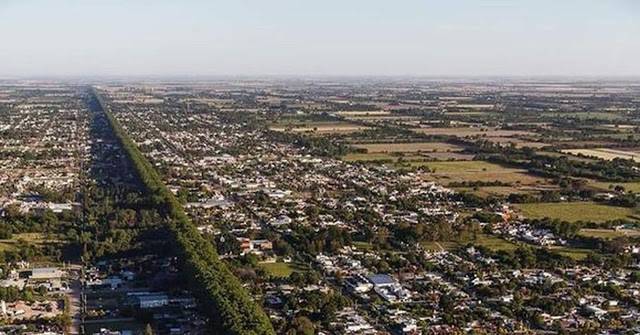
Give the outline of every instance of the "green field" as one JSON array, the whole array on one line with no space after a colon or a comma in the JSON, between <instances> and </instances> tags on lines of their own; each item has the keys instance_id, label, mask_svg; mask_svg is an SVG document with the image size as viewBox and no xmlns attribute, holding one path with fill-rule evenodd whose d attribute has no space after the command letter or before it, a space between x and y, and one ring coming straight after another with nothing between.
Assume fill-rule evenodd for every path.
<instances>
[{"instance_id":1,"label":"green field","mask_svg":"<svg viewBox=\"0 0 640 335\"><path fill-rule=\"evenodd\" d=\"M459 241L448 241L426 242L421 243L421 246L427 250L434 251L447 250L452 250L458 247L463 246L469 243L476 245L485 247L493 251L511 251L517 249L518 245L499 237L485 234L478 234L475 239L467 239Z\"/></svg>"},{"instance_id":2,"label":"green field","mask_svg":"<svg viewBox=\"0 0 640 335\"><path fill-rule=\"evenodd\" d=\"M272 263L260 263L259 266L263 269L270 275L274 277L288 277L294 272L300 272L305 270L299 264L291 263L277 262Z\"/></svg>"},{"instance_id":3,"label":"green field","mask_svg":"<svg viewBox=\"0 0 640 335\"><path fill-rule=\"evenodd\" d=\"M630 191L638 193L640 193L640 182L629 182L623 183L601 182L597 182L596 181L589 183L590 184L588 185L598 189L603 191L607 191L613 189L613 187L609 188L612 184L615 188L615 186L619 185L624 187L625 191Z\"/></svg>"},{"instance_id":4,"label":"green field","mask_svg":"<svg viewBox=\"0 0 640 335\"><path fill-rule=\"evenodd\" d=\"M365 161L379 161L383 160L388 161L397 161L401 156L405 160L418 159L422 159L422 157L409 155L405 156L395 155L384 153L354 153L352 154L348 154L343 156L343 160L350 162Z\"/></svg>"},{"instance_id":5,"label":"green field","mask_svg":"<svg viewBox=\"0 0 640 335\"><path fill-rule=\"evenodd\" d=\"M633 209L621 207L617 207L599 204L591 202L564 202L562 203L538 203L520 204L514 205L526 218L543 218L547 217L553 219L557 219L570 222L581 221L590 221L601 222L618 219L632 219L635 213Z\"/></svg>"},{"instance_id":6,"label":"green field","mask_svg":"<svg viewBox=\"0 0 640 335\"><path fill-rule=\"evenodd\" d=\"M608 229L581 229L579 233L580 236L597 238L602 239L612 239L625 236L640 236L640 230L634 229L624 229L620 230Z\"/></svg>"},{"instance_id":7,"label":"green field","mask_svg":"<svg viewBox=\"0 0 640 335\"><path fill-rule=\"evenodd\" d=\"M421 166L425 166L436 173L469 173L482 171L485 172L496 172L506 169L499 165L483 161L454 161L452 162L426 162L421 164Z\"/></svg>"},{"instance_id":8,"label":"green field","mask_svg":"<svg viewBox=\"0 0 640 335\"><path fill-rule=\"evenodd\" d=\"M585 259L589 254L593 252L593 250L567 247L553 247L555 248L551 248L551 250L561 255L572 259L576 261L580 261Z\"/></svg>"}]
</instances>

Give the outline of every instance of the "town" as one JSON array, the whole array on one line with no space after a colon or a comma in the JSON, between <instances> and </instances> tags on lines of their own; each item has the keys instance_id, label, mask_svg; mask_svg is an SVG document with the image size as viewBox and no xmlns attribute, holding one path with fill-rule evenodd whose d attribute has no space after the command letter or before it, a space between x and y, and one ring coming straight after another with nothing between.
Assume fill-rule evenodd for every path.
<instances>
[{"instance_id":1,"label":"town","mask_svg":"<svg viewBox=\"0 0 640 335\"><path fill-rule=\"evenodd\" d=\"M259 309L260 333L313 334L373 334L540 333L619 334L640 332L640 195L640 135L639 84L613 81L532 81L370 80L246 80L234 81L182 82L176 81L100 82L92 86L61 82L7 81L0 85L1 222L3 267L1 285L3 332L38 334L201 334L233 328L220 318L223 297L193 285L198 269L184 243L185 236L209 245L205 261L231 277L226 300L237 294L237 308ZM181 224L194 227L194 234L179 228ZM162 183L160 190L148 185Z\"/></svg>"}]
</instances>

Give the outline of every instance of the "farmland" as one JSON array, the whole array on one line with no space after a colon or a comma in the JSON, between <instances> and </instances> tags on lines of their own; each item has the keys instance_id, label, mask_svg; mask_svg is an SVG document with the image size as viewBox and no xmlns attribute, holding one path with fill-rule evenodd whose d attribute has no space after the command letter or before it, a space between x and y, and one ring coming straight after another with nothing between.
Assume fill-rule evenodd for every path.
<instances>
[{"instance_id":1,"label":"farmland","mask_svg":"<svg viewBox=\"0 0 640 335\"><path fill-rule=\"evenodd\" d=\"M270 126L270 129L274 131L287 132L321 134L344 134L368 129L368 127L346 122L335 121L321 121L319 122L315 121L313 122L308 122L277 124Z\"/></svg>"},{"instance_id":2,"label":"farmland","mask_svg":"<svg viewBox=\"0 0 640 335\"><path fill-rule=\"evenodd\" d=\"M640 162L640 153L636 151L629 151L619 150L604 148L595 148L591 149L574 149L562 150L562 152L580 156L593 157L600 159L607 160L612 160L617 158L621 159L625 159L632 160L636 162Z\"/></svg>"},{"instance_id":3,"label":"farmland","mask_svg":"<svg viewBox=\"0 0 640 335\"><path fill-rule=\"evenodd\" d=\"M634 217L635 213L632 208L617 207L589 202L561 202L557 203L543 203L521 204L514 205L526 218L544 218L546 217L570 222L581 221L588 221L601 222L619 219L629 219Z\"/></svg>"},{"instance_id":4,"label":"farmland","mask_svg":"<svg viewBox=\"0 0 640 335\"><path fill-rule=\"evenodd\" d=\"M446 184L453 182L493 182L497 181L514 186L525 187L546 187L547 181L543 178L531 175L526 170L514 168L509 168L484 161L456 161L454 162L432 162L416 163L414 164L426 168L431 172L424 174L425 179L434 180Z\"/></svg>"},{"instance_id":5,"label":"farmland","mask_svg":"<svg viewBox=\"0 0 640 335\"><path fill-rule=\"evenodd\" d=\"M417 142L413 143L384 143L362 144L353 144L353 146L359 148L367 150L367 153L380 153L403 152L451 152L460 151L464 149L463 147L453 144L441 142Z\"/></svg>"}]
</instances>

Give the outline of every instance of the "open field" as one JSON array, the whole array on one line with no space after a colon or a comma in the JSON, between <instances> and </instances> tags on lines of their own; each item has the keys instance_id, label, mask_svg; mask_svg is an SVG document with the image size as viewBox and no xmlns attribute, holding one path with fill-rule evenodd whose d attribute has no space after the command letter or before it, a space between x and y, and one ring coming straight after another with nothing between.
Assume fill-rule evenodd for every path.
<instances>
[{"instance_id":1,"label":"open field","mask_svg":"<svg viewBox=\"0 0 640 335\"><path fill-rule=\"evenodd\" d=\"M601 222L618 219L631 219L635 213L632 208L617 207L599 204L591 202L563 202L559 203L538 203L520 204L514 205L526 218L543 218L548 217L553 219L557 219L570 222L581 221L590 221Z\"/></svg>"},{"instance_id":2,"label":"open field","mask_svg":"<svg viewBox=\"0 0 640 335\"><path fill-rule=\"evenodd\" d=\"M476 189L469 187L454 187L453 189L459 192L468 192L484 198L491 196L507 196L513 193L526 193L529 191L520 189L515 187L507 186L483 186Z\"/></svg>"},{"instance_id":3,"label":"open field","mask_svg":"<svg viewBox=\"0 0 640 335\"><path fill-rule=\"evenodd\" d=\"M546 147L551 145L550 144L541 142L537 142L524 140L519 138L509 137L490 136L485 139L488 141L502 145L502 146L515 145L515 147L520 148L528 147L537 149Z\"/></svg>"},{"instance_id":4,"label":"open field","mask_svg":"<svg viewBox=\"0 0 640 335\"><path fill-rule=\"evenodd\" d=\"M431 251L452 250L458 247L464 246L470 243L476 245L488 248L493 251L514 251L519 245L499 237L485 234L478 234L475 239L471 239L459 241L442 241L424 242L420 245L425 249Z\"/></svg>"},{"instance_id":5,"label":"open field","mask_svg":"<svg viewBox=\"0 0 640 335\"><path fill-rule=\"evenodd\" d=\"M275 124L270 127L271 130L285 132L285 131L296 132L306 132L322 134L341 133L349 133L368 129L368 127L346 122L326 122L311 122L297 123L285 124L281 123Z\"/></svg>"},{"instance_id":6,"label":"open field","mask_svg":"<svg viewBox=\"0 0 640 335\"><path fill-rule=\"evenodd\" d=\"M23 233L19 234L14 234L11 239L6 239L0 240L0 251L9 250L14 248L16 244L20 242L24 242L37 245L41 244L50 243L58 243L61 241L55 237L47 239L45 235L40 233Z\"/></svg>"},{"instance_id":7,"label":"open field","mask_svg":"<svg viewBox=\"0 0 640 335\"><path fill-rule=\"evenodd\" d=\"M611 239L619 237L628 236L634 237L636 236L640 236L640 230L632 229L623 229L619 230L609 229L589 229L585 228L580 230L579 235L587 237L591 237L603 239Z\"/></svg>"},{"instance_id":8,"label":"open field","mask_svg":"<svg viewBox=\"0 0 640 335\"><path fill-rule=\"evenodd\" d=\"M622 115L617 113L605 112L566 112L562 113L552 112L547 112L542 114L544 116L559 118L575 118L583 120L589 119L606 120L604 121L619 120L625 117Z\"/></svg>"},{"instance_id":9,"label":"open field","mask_svg":"<svg viewBox=\"0 0 640 335\"><path fill-rule=\"evenodd\" d=\"M298 265L294 263L274 262L275 263L260 263L259 266L272 276L277 277L288 277L294 272L299 272L305 270Z\"/></svg>"},{"instance_id":10,"label":"open field","mask_svg":"<svg viewBox=\"0 0 640 335\"><path fill-rule=\"evenodd\" d=\"M534 135L534 133L516 130L505 130L493 128L465 127L434 127L432 128L423 128L415 129L416 132L429 135L441 135L463 137L479 136L496 137L506 137L517 136Z\"/></svg>"},{"instance_id":11,"label":"open field","mask_svg":"<svg viewBox=\"0 0 640 335\"><path fill-rule=\"evenodd\" d=\"M473 159L474 155L462 153L457 151L422 152L416 151L396 152L392 152L376 151L378 152L360 153L356 153L348 154L342 157L343 160L350 162L384 161L395 162L402 161L413 166L420 166L428 161L467 161Z\"/></svg>"},{"instance_id":12,"label":"open field","mask_svg":"<svg viewBox=\"0 0 640 335\"><path fill-rule=\"evenodd\" d=\"M334 113L337 115L347 117L353 117L372 116L384 116L391 115L391 111L377 110L375 111L341 111Z\"/></svg>"},{"instance_id":13,"label":"open field","mask_svg":"<svg viewBox=\"0 0 640 335\"><path fill-rule=\"evenodd\" d=\"M599 159L608 160L612 160L618 158L624 159L628 159L632 160L636 162L640 162L640 153L638 152L618 150L614 149L602 148L595 148L591 149L572 149L562 150L562 152L574 155L581 155L589 157L594 157Z\"/></svg>"},{"instance_id":14,"label":"open field","mask_svg":"<svg viewBox=\"0 0 640 335\"><path fill-rule=\"evenodd\" d=\"M423 159L423 157L415 155L394 155L386 153L354 153L343 156L343 160L350 162L367 161L392 161L394 162L401 158L406 161L419 160Z\"/></svg>"},{"instance_id":15,"label":"open field","mask_svg":"<svg viewBox=\"0 0 640 335\"><path fill-rule=\"evenodd\" d=\"M441 142L417 142L415 143L386 143L364 144L353 144L354 147L366 149L368 153L375 153L406 152L437 152L458 151L463 150L463 147L457 145Z\"/></svg>"},{"instance_id":16,"label":"open field","mask_svg":"<svg viewBox=\"0 0 640 335\"><path fill-rule=\"evenodd\" d=\"M416 166L423 166L434 172L424 174L425 179L437 181L446 185L452 182L471 182L475 181L484 182L491 182L498 181L520 186L543 186L549 183L544 179L530 174L524 169L509 168L483 161L456 161L452 162L425 162L412 164Z\"/></svg>"},{"instance_id":17,"label":"open field","mask_svg":"<svg viewBox=\"0 0 640 335\"><path fill-rule=\"evenodd\" d=\"M576 261L580 261L585 259L588 255L594 252L593 250L568 247L551 247L550 250L556 253L561 255L572 259Z\"/></svg>"},{"instance_id":18,"label":"open field","mask_svg":"<svg viewBox=\"0 0 640 335\"><path fill-rule=\"evenodd\" d=\"M625 182L621 183L607 182L603 182L593 181L588 184L588 185L600 190L605 191L611 190L614 187L619 185L620 186L624 187L625 191L640 192L640 182ZM610 186L614 186L611 189Z\"/></svg>"}]
</instances>

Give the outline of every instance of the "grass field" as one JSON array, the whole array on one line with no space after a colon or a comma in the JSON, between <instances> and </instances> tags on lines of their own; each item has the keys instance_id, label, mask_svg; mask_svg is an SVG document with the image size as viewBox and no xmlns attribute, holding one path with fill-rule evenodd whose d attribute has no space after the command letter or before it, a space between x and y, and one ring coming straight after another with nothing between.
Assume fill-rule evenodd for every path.
<instances>
[{"instance_id":1,"label":"grass field","mask_svg":"<svg viewBox=\"0 0 640 335\"><path fill-rule=\"evenodd\" d=\"M572 259L576 261L580 261L585 259L589 254L593 252L593 250L567 247L551 247L550 250L557 253L561 255Z\"/></svg>"},{"instance_id":2,"label":"grass field","mask_svg":"<svg viewBox=\"0 0 640 335\"><path fill-rule=\"evenodd\" d=\"M623 115L617 114L612 112L606 113L608 112L569 112L561 113L551 112L547 112L542 114L544 116L550 116L555 118L570 117L580 119L595 119L608 121L615 120L619 120L624 118Z\"/></svg>"},{"instance_id":3,"label":"grass field","mask_svg":"<svg viewBox=\"0 0 640 335\"><path fill-rule=\"evenodd\" d=\"M580 221L590 221L601 222L618 219L630 219L635 214L632 208L617 207L593 203L594 202L564 202L562 203L541 203L519 204L514 206L527 218L543 218L548 217L554 219L558 219L571 222Z\"/></svg>"},{"instance_id":4,"label":"grass field","mask_svg":"<svg viewBox=\"0 0 640 335\"><path fill-rule=\"evenodd\" d=\"M640 192L640 182L629 182L623 183L601 182L593 181L589 183L589 185L600 190L605 191L611 190L608 186L613 185L614 186L619 185L624 187L625 191Z\"/></svg>"},{"instance_id":5,"label":"grass field","mask_svg":"<svg viewBox=\"0 0 640 335\"><path fill-rule=\"evenodd\" d=\"M333 121L308 121L310 122L297 123L299 122L291 123L278 123L270 126L270 130L286 132L284 131L297 132L306 132L322 134L341 133L349 133L368 129L368 127L347 122Z\"/></svg>"},{"instance_id":6,"label":"grass field","mask_svg":"<svg viewBox=\"0 0 640 335\"><path fill-rule=\"evenodd\" d=\"M631 151L626 151L613 149L603 148L594 148L592 149L574 149L562 150L562 152L574 155L580 155L590 157L594 157L599 159L608 160L612 160L617 158L626 159L632 160L636 162L640 162L640 153Z\"/></svg>"},{"instance_id":7,"label":"grass field","mask_svg":"<svg viewBox=\"0 0 640 335\"><path fill-rule=\"evenodd\" d=\"M449 174L456 173L464 173L487 172L499 172L506 169L499 165L483 161L463 161L459 162L428 162L421 165L427 167L436 173L445 173Z\"/></svg>"},{"instance_id":8,"label":"grass field","mask_svg":"<svg viewBox=\"0 0 640 335\"><path fill-rule=\"evenodd\" d=\"M640 230L630 229L615 230L611 229L585 229L580 229L579 235L587 237L591 237L603 239L611 239L619 237L628 236L640 236Z\"/></svg>"},{"instance_id":9,"label":"grass field","mask_svg":"<svg viewBox=\"0 0 640 335\"><path fill-rule=\"evenodd\" d=\"M411 155L405 155L401 156L397 155L393 155L388 153L354 153L343 156L343 160L351 162L366 161L378 161L382 160L395 161L402 157L403 160L410 160L423 159L419 156Z\"/></svg>"},{"instance_id":10,"label":"grass field","mask_svg":"<svg viewBox=\"0 0 640 335\"><path fill-rule=\"evenodd\" d=\"M337 115L348 117L349 116L353 117L364 116L380 116L391 115L391 112L387 111L379 110L375 110L373 111L341 111L334 113Z\"/></svg>"},{"instance_id":11,"label":"grass field","mask_svg":"<svg viewBox=\"0 0 640 335\"><path fill-rule=\"evenodd\" d=\"M462 137L479 136L501 137L505 137L527 135L532 135L533 133L525 131L511 130L504 130L493 128L487 128L483 129L475 127L448 127L450 128L442 127L433 127L431 128L420 128L415 131L423 134L432 135L441 135Z\"/></svg>"},{"instance_id":12,"label":"grass field","mask_svg":"<svg viewBox=\"0 0 640 335\"><path fill-rule=\"evenodd\" d=\"M511 242L499 237L485 234L478 234L475 239L471 239L459 241L446 241L428 242L424 242L420 245L427 250L434 251L447 250L452 250L458 247L463 246L469 243L476 245L485 247L493 251L513 251L518 247L517 244Z\"/></svg>"},{"instance_id":13,"label":"grass field","mask_svg":"<svg viewBox=\"0 0 640 335\"><path fill-rule=\"evenodd\" d=\"M277 277L288 277L294 272L300 272L305 270L299 264L293 263L276 262L274 263L260 263L259 266L272 276Z\"/></svg>"},{"instance_id":14,"label":"grass field","mask_svg":"<svg viewBox=\"0 0 640 335\"><path fill-rule=\"evenodd\" d=\"M528 191L519 189L515 187L507 186L483 186L476 189L469 187L454 187L453 189L458 192L468 192L481 197L498 196L507 196L513 193L528 193Z\"/></svg>"},{"instance_id":15,"label":"grass field","mask_svg":"<svg viewBox=\"0 0 640 335\"><path fill-rule=\"evenodd\" d=\"M444 161L442 162L421 162L413 163L414 166L423 166L433 171L433 172L424 175L426 179L433 180L446 185L452 182L471 182L475 181L484 182L491 182L498 181L515 185L538 186L548 184L547 180L530 174L524 169L509 168L483 161Z\"/></svg>"},{"instance_id":16,"label":"grass field","mask_svg":"<svg viewBox=\"0 0 640 335\"><path fill-rule=\"evenodd\" d=\"M457 145L441 142L418 142L414 143L385 143L363 144L353 144L354 147L366 149L368 153L380 153L403 152L419 152L423 151L430 152L436 152L459 151L463 149L463 147Z\"/></svg>"}]
</instances>

